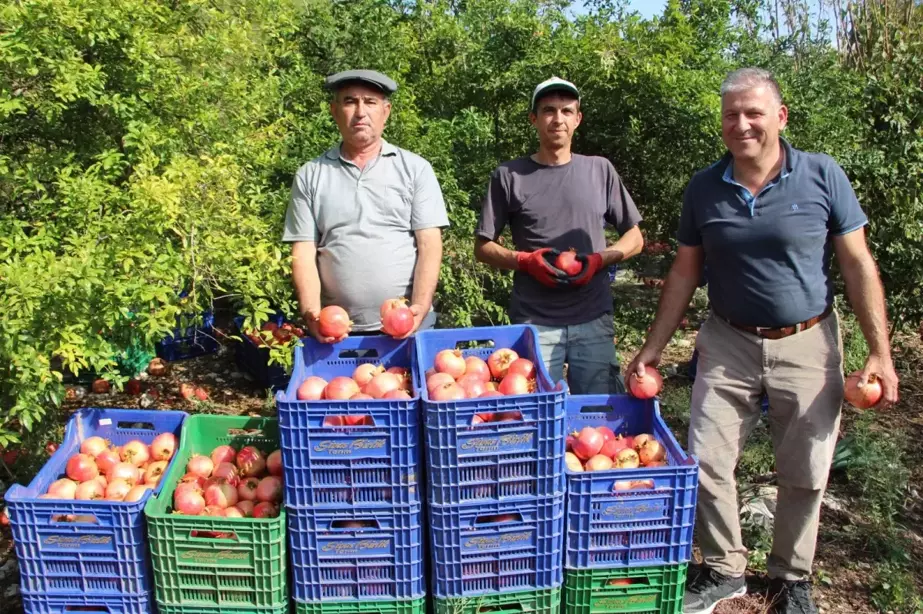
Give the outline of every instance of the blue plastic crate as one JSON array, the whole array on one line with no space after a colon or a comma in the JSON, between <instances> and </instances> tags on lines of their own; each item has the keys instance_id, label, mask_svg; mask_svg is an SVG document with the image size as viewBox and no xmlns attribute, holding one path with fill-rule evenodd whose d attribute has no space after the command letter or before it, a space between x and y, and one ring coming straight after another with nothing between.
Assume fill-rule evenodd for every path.
<instances>
[{"instance_id":1,"label":"blue plastic crate","mask_svg":"<svg viewBox=\"0 0 923 614\"><path fill-rule=\"evenodd\" d=\"M349 337L338 344L322 344L312 339L305 339L303 345L295 350L293 374L286 391L277 393L276 398L282 445L286 504L299 508L343 509L389 508L393 505L421 504L422 462L418 395L409 400L299 401L296 396L299 385L309 376L319 376L328 381L336 376L351 376L358 364L369 363L412 369L413 355L413 339L398 341L386 336ZM327 426L324 419L332 415L370 415L373 424L366 426Z\"/></svg>"},{"instance_id":2,"label":"blue plastic crate","mask_svg":"<svg viewBox=\"0 0 923 614\"><path fill-rule=\"evenodd\" d=\"M177 318L177 329L156 344L156 356L168 361L174 361L216 353L220 346L215 336L214 327L214 315L210 310L202 313L203 324L199 325L193 325L183 328L179 318ZM185 316L187 320L192 318L192 313Z\"/></svg>"},{"instance_id":3,"label":"blue plastic crate","mask_svg":"<svg viewBox=\"0 0 923 614\"><path fill-rule=\"evenodd\" d=\"M151 493L136 502L126 502L39 499L50 484L63 475L67 460L79 451L81 443L90 436L98 435L119 446L137 438L148 445L159 432L171 432L179 439L186 413L177 411L157 411L122 409L81 409L74 413L66 426L64 442L28 486L13 485L5 495L21 576L21 587L24 593L49 596L62 595L70 597L81 594L106 595L131 595L146 592L151 586L147 541L142 510ZM164 486L162 480L153 493L158 494Z\"/></svg>"},{"instance_id":4,"label":"blue plastic crate","mask_svg":"<svg viewBox=\"0 0 923 614\"><path fill-rule=\"evenodd\" d=\"M420 598L425 595L423 515L421 505L393 507L389 510L370 510L351 512L326 512L288 507L288 532L293 599L304 602L329 601L376 601Z\"/></svg>"},{"instance_id":5,"label":"blue plastic crate","mask_svg":"<svg viewBox=\"0 0 923 614\"><path fill-rule=\"evenodd\" d=\"M236 316L234 320L235 332L240 336L241 341L235 345L235 361L239 368L249 373L260 387L276 390L284 390L289 383L289 376L284 368L277 364L269 364L270 349L265 346L257 346L243 331L244 316ZM286 321L281 314L275 314L268 319L280 326Z\"/></svg>"},{"instance_id":6,"label":"blue plastic crate","mask_svg":"<svg viewBox=\"0 0 923 614\"><path fill-rule=\"evenodd\" d=\"M429 506L431 556L433 561L432 590L436 598L471 597L500 592L513 592L557 587L563 580L562 563L565 497L560 496L519 502L463 505Z\"/></svg>"},{"instance_id":7,"label":"blue plastic crate","mask_svg":"<svg viewBox=\"0 0 923 614\"><path fill-rule=\"evenodd\" d=\"M566 386L562 381L555 387L540 356L537 329L528 325L423 331L416 335L417 383L421 391L425 416L429 499L433 505L501 502L519 498L551 497L564 494L564 401ZM519 356L532 360L536 364L538 391L530 394L440 402L431 401L423 383L424 371L434 364L436 354L443 349L462 349L463 356L476 355L486 360L494 350L505 347L512 348ZM477 413L519 412L521 419L472 425L472 421Z\"/></svg>"},{"instance_id":8,"label":"blue plastic crate","mask_svg":"<svg viewBox=\"0 0 923 614\"><path fill-rule=\"evenodd\" d=\"M668 465L663 467L584 472L567 472L567 528L565 565L570 569L637 567L682 563L690 561L698 483L698 463L695 457L684 452L661 417L657 400L640 400L628 395L570 396L567 400L567 432L578 431L586 426L608 426L617 434L631 435L650 433L665 446ZM630 481L651 480L654 488L630 488Z\"/></svg>"},{"instance_id":9,"label":"blue plastic crate","mask_svg":"<svg viewBox=\"0 0 923 614\"><path fill-rule=\"evenodd\" d=\"M21 596L23 607L25 614L70 614L74 612L80 612L84 614L155 614L156 610L152 594L148 593L116 595L94 595L74 594L48 595L23 592Z\"/></svg>"}]
</instances>

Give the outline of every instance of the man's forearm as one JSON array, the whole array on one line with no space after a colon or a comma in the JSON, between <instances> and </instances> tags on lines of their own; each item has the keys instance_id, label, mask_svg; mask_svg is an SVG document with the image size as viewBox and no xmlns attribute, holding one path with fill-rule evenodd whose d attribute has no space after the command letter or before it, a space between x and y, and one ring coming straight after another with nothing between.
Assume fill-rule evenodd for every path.
<instances>
[{"instance_id":1,"label":"man's forearm","mask_svg":"<svg viewBox=\"0 0 923 614\"><path fill-rule=\"evenodd\" d=\"M859 321L862 332L869 346L870 353L882 357L890 358L890 349L886 305L883 289L874 259L870 255L857 259L841 269L850 303Z\"/></svg>"},{"instance_id":2,"label":"man's forearm","mask_svg":"<svg viewBox=\"0 0 923 614\"><path fill-rule=\"evenodd\" d=\"M631 258L641 252L644 243L642 234L638 226L634 226L614 243L602 252L603 266L607 267Z\"/></svg>"},{"instance_id":3,"label":"man's forearm","mask_svg":"<svg viewBox=\"0 0 923 614\"><path fill-rule=\"evenodd\" d=\"M316 261L316 249L313 244L296 243L293 247L293 259L292 270L293 280L300 311L302 316L309 312L319 312L321 308L321 286Z\"/></svg>"},{"instance_id":4,"label":"man's forearm","mask_svg":"<svg viewBox=\"0 0 923 614\"><path fill-rule=\"evenodd\" d=\"M437 228L424 230L417 233L417 243L418 255L414 272L412 304L420 305L428 310L432 305L439 278L443 250L442 245L441 230Z\"/></svg>"},{"instance_id":5,"label":"man's forearm","mask_svg":"<svg viewBox=\"0 0 923 614\"><path fill-rule=\"evenodd\" d=\"M667 277L660 297L656 317L644 345L658 352L663 350L669 342L674 332L679 325L695 291L699 281L698 275L690 275L688 271L680 270L674 265Z\"/></svg>"},{"instance_id":6,"label":"man's forearm","mask_svg":"<svg viewBox=\"0 0 923 614\"><path fill-rule=\"evenodd\" d=\"M503 247L496 242L477 237L475 247L475 256L478 261L496 268L506 270L519 270L519 265L515 252Z\"/></svg>"}]
</instances>

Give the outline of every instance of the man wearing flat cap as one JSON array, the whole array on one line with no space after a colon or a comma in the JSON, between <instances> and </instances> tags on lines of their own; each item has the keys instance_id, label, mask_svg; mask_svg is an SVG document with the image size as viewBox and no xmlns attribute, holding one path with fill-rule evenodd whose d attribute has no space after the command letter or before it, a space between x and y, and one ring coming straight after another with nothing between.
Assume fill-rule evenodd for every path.
<instances>
[{"instance_id":1,"label":"man wearing flat cap","mask_svg":"<svg viewBox=\"0 0 923 614\"><path fill-rule=\"evenodd\" d=\"M418 155L392 145L381 137L391 110L390 95L397 91L397 84L387 76L372 70L350 70L327 77L326 86L334 95L329 106L343 140L299 169L295 175L282 239L293 244L293 279L302 316L313 337L328 344L340 340L319 335L317 320L321 308L328 305L339 305L349 313L354 333L374 333L381 329L380 306L388 298L407 297L415 317L414 327L407 336L421 328L431 327L435 321L432 304L440 270L442 254L441 228L449 225L440 185L430 164Z\"/></svg>"},{"instance_id":2,"label":"man wearing flat cap","mask_svg":"<svg viewBox=\"0 0 923 614\"><path fill-rule=\"evenodd\" d=\"M567 381L572 394L611 394L625 391L614 346L613 304L607 268L640 252L644 241L637 225L642 219L633 201L611 163L606 158L571 154L572 136L582 120L579 91L573 83L554 77L538 85L533 92L529 118L538 133L539 152L502 164L492 174L476 232L475 254L478 260L498 268L515 271L510 310L511 321L536 325L543 359L555 382L563 378L564 363L568 365ZM569 275L555 266L556 255L573 248L578 252L579 272ZM497 240L508 223L516 252L500 246ZM607 222L617 229L621 237L607 248L604 226Z\"/></svg>"}]
</instances>

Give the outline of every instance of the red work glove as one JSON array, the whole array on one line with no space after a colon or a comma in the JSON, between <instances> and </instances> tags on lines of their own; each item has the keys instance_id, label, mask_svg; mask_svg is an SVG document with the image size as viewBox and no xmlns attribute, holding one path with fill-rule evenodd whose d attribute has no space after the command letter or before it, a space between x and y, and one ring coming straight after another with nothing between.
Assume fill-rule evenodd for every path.
<instances>
[{"instance_id":1,"label":"red work glove","mask_svg":"<svg viewBox=\"0 0 923 614\"><path fill-rule=\"evenodd\" d=\"M571 279L571 283L575 285L585 285L602 269L603 265L602 256L598 253L592 253L586 255L582 254L578 255L576 259L584 264L583 268L581 272Z\"/></svg>"},{"instance_id":2,"label":"red work glove","mask_svg":"<svg viewBox=\"0 0 923 614\"><path fill-rule=\"evenodd\" d=\"M568 284L567 274L552 265L551 261L561 253L558 249L544 248L531 252L516 252L518 270L526 272L536 279L545 286L556 287Z\"/></svg>"}]
</instances>

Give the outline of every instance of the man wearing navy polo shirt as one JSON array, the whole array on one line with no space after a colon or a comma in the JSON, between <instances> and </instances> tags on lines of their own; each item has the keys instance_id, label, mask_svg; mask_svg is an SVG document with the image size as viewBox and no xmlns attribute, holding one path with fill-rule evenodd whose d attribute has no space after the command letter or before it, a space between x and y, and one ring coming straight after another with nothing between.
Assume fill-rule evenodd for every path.
<instances>
[{"instance_id":1,"label":"man wearing navy polo shirt","mask_svg":"<svg viewBox=\"0 0 923 614\"><path fill-rule=\"evenodd\" d=\"M773 611L788 614L816 614L809 577L815 552L820 507L838 432L844 384L841 340L829 267L834 253L870 351L863 373L863 381L873 374L882 380L884 392L879 408L896 402L898 381L891 359L884 295L876 265L864 241L866 218L843 170L827 155L799 151L778 136L788 120L777 82L764 70L748 68L732 72L721 86L722 138L729 152L719 161L695 175L686 189L678 236L680 246L662 293L658 312L646 342L627 370L639 373L659 363L662 352L682 318L706 264L712 312L698 334L699 364L691 401L689 448L701 461L696 527L705 565L688 581L683 609L686 614L709 614L720 601L745 594L746 550L742 544L734 470L743 445L760 418L760 396L767 393L778 483L778 497L772 551L766 563L774 592Z\"/></svg>"}]
</instances>

